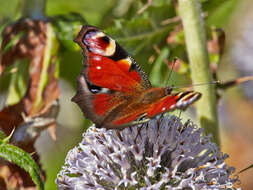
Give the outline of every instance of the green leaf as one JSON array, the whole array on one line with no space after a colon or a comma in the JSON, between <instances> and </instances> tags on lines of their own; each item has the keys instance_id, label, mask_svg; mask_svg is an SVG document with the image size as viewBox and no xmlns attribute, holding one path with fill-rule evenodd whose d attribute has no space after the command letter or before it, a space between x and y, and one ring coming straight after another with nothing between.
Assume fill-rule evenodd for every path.
<instances>
[{"instance_id":1,"label":"green leaf","mask_svg":"<svg viewBox=\"0 0 253 190\"><path fill-rule=\"evenodd\" d=\"M143 16L134 19L128 20L116 20L114 27L107 28L105 31L107 33L115 39L127 52L134 57L139 64L143 66L145 71L150 70L152 66L151 64L146 64L150 56L155 53L153 47L156 43L161 50L166 45L166 38L171 30L173 26L172 25L162 26L158 24L159 22L151 19L147 16Z\"/></svg>"},{"instance_id":2,"label":"green leaf","mask_svg":"<svg viewBox=\"0 0 253 190\"><path fill-rule=\"evenodd\" d=\"M166 6L171 3L171 0L156 0L152 1L152 6L163 7L161 6Z\"/></svg>"},{"instance_id":3,"label":"green leaf","mask_svg":"<svg viewBox=\"0 0 253 190\"><path fill-rule=\"evenodd\" d=\"M154 63L154 65L150 73L150 79L151 83L155 86L159 86L164 85L165 82L166 84L166 76L168 76L168 68L164 60L168 59L170 52L168 48L163 48L161 51L160 55L159 55ZM165 70L165 74L164 72Z\"/></svg>"},{"instance_id":4,"label":"green leaf","mask_svg":"<svg viewBox=\"0 0 253 190\"><path fill-rule=\"evenodd\" d=\"M70 13L72 14L65 15L61 15L53 17L51 19L52 24L56 33L56 36L58 40L60 43L62 50L63 48L72 51L78 51L80 50L79 46L75 43L74 44L73 40L77 35L81 28L86 22L84 18L80 15L76 13Z\"/></svg>"},{"instance_id":5,"label":"green leaf","mask_svg":"<svg viewBox=\"0 0 253 190\"><path fill-rule=\"evenodd\" d=\"M114 7L113 11L113 15L118 16L116 17L121 17L127 13L131 7L134 2L134 0L118 0L116 6L117 7Z\"/></svg>"},{"instance_id":6,"label":"green leaf","mask_svg":"<svg viewBox=\"0 0 253 190\"><path fill-rule=\"evenodd\" d=\"M8 143L11 138L13 134L15 129L14 128L9 136L7 136L6 137L5 132L3 138L0 139L0 145L3 144L4 144Z\"/></svg>"},{"instance_id":7,"label":"green leaf","mask_svg":"<svg viewBox=\"0 0 253 190\"><path fill-rule=\"evenodd\" d=\"M0 129L0 141L6 138L6 136L4 132Z\"/></svg>"},{"instance_id":8,"label":"green leaf","mask_svg":"<svg viewBox=\"0 0 253 190\"><path fill-rule=\"evenodd\" d=\"M23 169L28 172L36 186L39 190L43 190L44 189L44 185L40 175L40 171L37 165L30 155L28 153L17 147L6 143L2 143L0 146L0 157L1 157L11 162L16 164Z\"/></svg>"},{"instance_id":9,"label":"green leaf","mask_svg":"<svg viewBox=\"0 0 253 190\"><path fill-rule=\"evenodd\" d=\"M15 104L21 100L21 99L24 95L27 89L28 78L29 74L29 61L25 59L23 60L17 60L16 63L12 66L9 67L17 68L17 72L12 73L10 83L8 90L8 94L6 102L7 105L11 105Z\"/></svg>"},{"instance_id":10,"label":"green leaf","mask_svg":"<svg viewBox=\"0 0 253 190\"><path fill-rule=\"evenodd\" d=\"M104 18L106 13L110 11L111 14L111 7L116 4L114 0L103 0L105 1L97 0L81 0L83 1L77 0L66 1L62 0L54 0L52 1L47 1L47 15L57 15L62 14L66 15L69 13L74 12L81 13L89 22L89 24L93 24L92 25L101 23L102 19Z\"/></svg>"},{"instance_id":11,"label":"green leaf","mask_svg":"<svg viewBox=\"0 0 253 190\"><path fill-rule=\"evenodd\" d=\"M24 34L24 32L20 32L14 36L8 43L7 45L6 43L6 45L2 51L3 54L10 50L12 47L16 45L19 40L20 38L21 40L21 38Z\"/></svg>"},{"instance_id":12,"label":"green leaf","mask_svg":"<svg viewBox=\"0 0 253 190\"><path fill-rule=\"evenodd\" d=\"M173 26L153 26L156 24L147 16L142 16L144 17L140 17L130 20L125 20L121 19L119 20L115 20L115 26L113 27L108 28L104 31L106 32L114 37L117 41L118 42L123 44L124 42L124 46L130 46L138 44L141 42L142 43L146 40L150 42L150 43L154 42L158 43L160 41L164 39L172 27Z\"/></svg>"},{"instance_id":13,"label":"green leaf","mask_svg":"<svg viewBox=\"0 0 253 190\"><path fill-rule=\"evenodd\" d=\"M240 6L238 6L240 2L241 1L235 0L217 0L212 3L207 4L208 8L207 10L211 10L209 12L210 17L209 15L206 22L206 24L210 26L223 27L227 24L229 19L232 15L231 13L233 13L236 8Z\"/></svg>"}]
</instances>

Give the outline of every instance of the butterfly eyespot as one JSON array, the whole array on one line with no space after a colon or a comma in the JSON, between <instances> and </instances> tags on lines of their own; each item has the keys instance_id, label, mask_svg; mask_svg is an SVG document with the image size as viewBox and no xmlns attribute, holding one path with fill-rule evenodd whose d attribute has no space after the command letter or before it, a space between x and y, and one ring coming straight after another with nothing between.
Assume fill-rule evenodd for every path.
<instances>
[{"instance_id":1,"label":"butterfly eyespot","mask_svg":"<svg viewBox=\"0 0 253 190\"><path fill-rule=\"evenodd\" d=\"M94 30L90 30L90 31L86 33L82 40L82 41L85 45L89 45L88 41L91 39L93 39L93 37L97 32Z\"/></svg>"},{"instance_id":2,"label":"butterfly eyespot","mask_svg":"<svg viewBox=\"0 0 253 190\"><path fill-rule=\"evenodd\" d=\"M94 85L87 81L87 85L89 90L91 93L95 94L99 93L102 89L101 87Z\"/></svg>"},{"instance_id":3,"label":"butterfly eyespot","mask_svg":"<svg viewBox=\"0 0 253 190\"><path fill-rule=\"evenodd\" d=\"M83 42L86 46L89 51L99 55L106 56L113 56L115 52L116 48L116 42L102 32L94 31L93 30L86 33L83 39Z\"/></svg>"},{"instance_id":4,"label":"butterfly eyespot","mask_svg":"<svg viewBox=\"0 0 253 190\"><path fill-rule=\"evenodd\" d=\"M110 38L108 36L104 36L100 38L102 39L101 40L105 41L104 42L109 44L110 42Z\"/></svg>"},{"instance_id":5,"label":"butterfly eyespot","mask_svg":"<svg viewBox=\"0 0 253 190\"><path fill-rule=\"evenodd\" d=\"M111 90L107 88L103 88L90 83L90 82L87 81L87 85L89 90L92 94L102 94L103 93L110 94L113 92Z\"/></svg>"},{"instance_id":6,"label":"butterfly eyespot","mask_svg":"<svg viewBox=\"0 0 253 190\"><path fill-rule=\"evenodd\" d=\"M115 54L116 48L116 44L114 40L110 40L110 42L107 46L105 50L105 56L111 56Z\"/></svg>"}]
</instances>

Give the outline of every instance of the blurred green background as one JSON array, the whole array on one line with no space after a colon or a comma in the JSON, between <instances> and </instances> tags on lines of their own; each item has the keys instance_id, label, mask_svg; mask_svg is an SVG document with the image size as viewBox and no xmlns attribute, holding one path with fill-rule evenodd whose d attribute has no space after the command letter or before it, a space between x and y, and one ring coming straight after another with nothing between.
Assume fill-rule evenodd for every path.
<instances>
[{"instance_id":1,"label":"blurred green background","mask_svg":"<svg viewBox=\"0 0 253 190\"><path fill-rule=\"evenodd\" d=\"M79 13L87 22L82 24L94 25L106 30L112 36L135 57L137 61L151 77L151 81L157 85L163 85L169 70L161 68L165 67L164 59L170 61L176 56L186 62L186 56L182 38L182 34L177 35L179 43L176 45L169 45L165 42L169 31L173 31L176 27L178 23L173 23L166 25L161 24L164 20L174 17L177 13L173 1L167 0L153 0L152 5L145 11L141 14L136 13L145 5L146 1L120 0L74 0L70 1L60 0L48 0L46 3L46 16L51 17L59 15L64 15L67 19L71 12ZM80 141L82 133L91 123L83 118L82 114L75 104L70 101L71 97L75 94L75 82L82 66L82 57L80 51L71 50L62 46L60 54L60 84L61 94L60 103L61 107L58 119L57 138L55 142L51 139L48 133L44 132L36 143L37 149L41 156L41 160L47 173L46 189L50 190L57 189L54 182L57 174L63 164L67 151ZM242 76L253 75L253 65L252 61L253 55L253 5L251 0L202 0L202 7L205 14L206 28L216 27L224 29L226 36L225 52L217 66L217 70L218 80L225 81ZM252 163L253 159L253 152L252 148L253 142L253 83L249 82L221 93L221 98L218 106L221 131L221 150L229 154L228 164L235 166L238 171L246 167ZM22 16L22 9L25 0L0 0L0 23L1 29L6 24L14 21L18 19ZM172 76L168 83L176 85L190 84L190 77L188 67L186 63L178 72L173 72ZM253 184L252 177L253 171L250 170L240 175L241 185L244 189L253 189ZM1 94L0 109L4 104L5 92L3 87ZM157 76L153 71L158 68L162 72ZM70 38L68 43L73 43ZM183 113L187 115L191 113Z\"/></svg>"}]
</instances>

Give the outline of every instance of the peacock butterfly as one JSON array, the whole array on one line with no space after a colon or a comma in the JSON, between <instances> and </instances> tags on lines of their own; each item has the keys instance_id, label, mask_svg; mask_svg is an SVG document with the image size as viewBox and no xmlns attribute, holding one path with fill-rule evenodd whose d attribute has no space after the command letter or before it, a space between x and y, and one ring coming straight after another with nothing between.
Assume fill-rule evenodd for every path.
<instances>
[{"instance_id":1,"label":"peacock butterfly","mask_svg":"<svg viewBox=\"0 0 253 190\"><path fill-rule=\"evenodd\" d=\"M146 74L135 61L118 43L96 27L92 26L83 26L77 37L74 41L82 48L84 59L83 68L77 80L77 93L72 99L81 109L86 117L95 123L97 127L104 127L109 129L114 128L122 128L144 122L159 114L177 109L185 110L191 104L200 98L201 94L197 92L191 91L172 93L172 87L153 88ZM145 117L146 119L138 121L134 120Z\"/></svg>"}]
</instances>

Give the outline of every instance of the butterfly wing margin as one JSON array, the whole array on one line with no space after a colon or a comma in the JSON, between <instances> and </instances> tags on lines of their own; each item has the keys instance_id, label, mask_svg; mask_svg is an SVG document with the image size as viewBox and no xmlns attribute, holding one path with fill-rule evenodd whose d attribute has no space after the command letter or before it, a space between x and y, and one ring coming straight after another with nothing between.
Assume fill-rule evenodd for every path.
<instances>
[{"instance_id":1,"label":"butterfly wing margin","mask_svg":"<svg viewBox=\"0 0 253 190\"><path fill-rule=\"evenodd\" d=\"M119 113L122 108L122 107L126 107L127 103L123 94L123 93L119 92L103 93L99 93L95 94L90 91L89 86L86 81L83 75L80 75L77 80L77 90L76 94L71 100L77 104L83 112L84 116L94 122L98 128L102 127L109 128L114 128L115 126L111 123L111 119L109 118L114 118Z\"/></svg>"},{"instance_id":2,"label":"butterfly wing margin","mask_svg":"<svg viewBox=\"0 0 253 190\"><path fill-rule=\"evenodd\" d=\"M150 105L148 110L147 113L146 117L151 118L161 113L167 112L169 111L173 111L176 109L185 110L188 106L192 104L199 99L200 99L201 95L201 93L193 91L184 91L186 92L181 92L168 95L158 101L155 102Z\"/></svg>"},{"instance_id":3,"label":"butterfly wing margin","mask_svg":"<svg viewBox=\"0 0 253 190\"><path fill-rule=\"evenodd\" d=\"M95 96L89 89L84 77L81 74L77 79L77 90L76 95L70 100L76 103L79 106L83 113L85 117L89 119L95 123L100 123L103 121L103 117L102 117L95 113L94 107L93 104L94 96Z\"/></svg>"}]
</instances>

